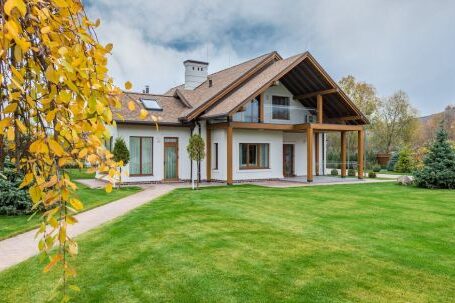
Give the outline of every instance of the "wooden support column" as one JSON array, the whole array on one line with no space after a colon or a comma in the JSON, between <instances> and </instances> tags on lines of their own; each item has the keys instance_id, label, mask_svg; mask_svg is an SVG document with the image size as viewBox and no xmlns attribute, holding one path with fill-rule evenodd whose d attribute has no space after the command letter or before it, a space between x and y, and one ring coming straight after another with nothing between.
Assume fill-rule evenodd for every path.
<instances>
[{"instance_id":1,"label":"wooden support column","mask_svg":"<svg viewBox=\"0 0 455 303\"><path fill-rule=\"evenodd\" d=\"M264 107L264 98L263 94L260 94L259 97L259 121L260 123L264 123L264 112L265 114Z\"/></svg>"},{"instance_id":2,"label":"wooden support column","mask_svg":"<svg viewBox=\"0 0 455 303\"><path fill-rule=\"evenodd\" d=\"M206 134L206 178L209 183L211 180L211 167L212 161L211 156L212 154L211 149L212 145L211 138L211 130L208 126L208 124L207 123Z\"/></svg>"},{"instance_id":3,"label":"wooden support column","mask_svg":"<svg viewBox=\"0 0 455 303\"><path fill-rule=\"evenodd\" d=\"M307 130L307 178L307 182L312 182L313 180L313 134L313 130L310 125Z\"/></svg>"},{"instance_id":4,"label":"wooden support column","mask_svg":"<svg viewBox=\"0 0 455 303\"><path fill-rule=\"evenodd\" d=\"M233 134L233 130L232 126L229 125L226 130L227 132L227 184L232 186L233 182Z\"/></svg>"},{"instance_id":5,"label":"wooden support column","mask_svg":"<svg viewBox=\"0 0 455 303\"><path fill-rule=\"evenodd\" d=\"M357 158L358 166L358 178L363 180L364 174L364 130L360 130L359 132L358 130L358 156L357 154L358 160Z\"/></svg>"},{"instance_id":6,"label":"wooden support column","mask_svg":"<svg viewBox=\"0 0 455 303\"><path fill-rule=\"evenodd\" d=\"M320 154L319 133L317 132L314 133L315 143L315 172L316 176L319 176L321 174L319 173L320 167Z\"/></svg>"},{"instance_id":7,"label":"wooden support column","mask_svg":"<svg viewBox=\"0 0 455 303\"><path fill-rule=\"evenodd\" d=\"M341 176L342 178L346 177L346 131L341 131Z\"/></svg>"},{"instance_id":8,"label":"wooden support column","mask_svg":"<svg viewBox=\"0 0 455 303\"><path fill-rule=\"evenodd\" d=\"M323 123L323 98L321 94L317 95L317 123Z\"/></svg>"}]
</instances>

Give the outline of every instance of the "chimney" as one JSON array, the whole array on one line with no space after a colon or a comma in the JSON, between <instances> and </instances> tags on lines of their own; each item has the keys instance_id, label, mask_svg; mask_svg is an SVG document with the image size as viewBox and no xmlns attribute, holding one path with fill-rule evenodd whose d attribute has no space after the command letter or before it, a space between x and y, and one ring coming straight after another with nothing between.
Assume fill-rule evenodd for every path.
<instances>
[{"instance_id":1,"label":"chimney","mask_svg":"<svg viewBox=\"0 0 455 303\"><path fill-rule=\"evenodd\" d=\"M208 67L209 63L200 61L191 60L187 60L183 62L185 67L185 89L192 90L207 80L208 71Z\"/></svg>"}]
</instances>

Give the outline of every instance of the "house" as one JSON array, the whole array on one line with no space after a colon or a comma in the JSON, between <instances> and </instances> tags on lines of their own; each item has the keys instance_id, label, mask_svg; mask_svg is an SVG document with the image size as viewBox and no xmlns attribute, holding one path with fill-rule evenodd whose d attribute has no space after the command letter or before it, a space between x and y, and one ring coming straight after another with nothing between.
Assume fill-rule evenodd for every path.
<instances>
[{"instance_id":1,"label":"house","mask_svg":"<svg viewBox=\"0 0 455 303\"><path fill-rule=\"evenodd\" d=\"M184 61L185 83L170 89L162 95L148 93L124 93L121 100L122 108L113 110L117 126L112 128L110 146L116 137L123 137L130 151L130 162L123 170L122 181L128 183L191 180L196 172L195 165L189 158L186 149L190 136L196 132L204 138L206 145L206 159L200 163L201 180L220 181L229 183L251 180L276 179L295 176L305 176L308 182L313 181L313 175L326 174L326 132L337 132L341 133L342 159L346 159L346 132L357 132L359 143L359 178L363 177L364 132L363 125L368 123L366 118L311 55L307 52L284 59L275 51L212 74L208 73L209 63L191 60ZM151 118L141 120L138 113L143 108L160 118L158 130ZM136 102L136 111L127 110L129 101ZM346 176L346 166L342 164L342 176Z\"/></svg>"}]
</instances>

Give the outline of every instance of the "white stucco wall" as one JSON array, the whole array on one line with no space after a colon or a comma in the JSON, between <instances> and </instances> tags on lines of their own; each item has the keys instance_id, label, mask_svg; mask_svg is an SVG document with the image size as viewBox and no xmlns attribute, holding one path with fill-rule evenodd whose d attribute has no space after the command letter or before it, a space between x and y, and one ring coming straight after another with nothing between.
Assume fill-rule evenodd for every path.
<instances>
[{"instance_id":1,"label":"white stucco wall","mask_svg":"<svg viewBox=\"0 0 455 303\"><path fill-rule=\"evenodd\" d=\"M264 122L267 123L292 124L297 124L306 123L306 114L309 113L299 100L294 100L292 94L285 86L280 83L279 85L269 87L263 94L264 106ZM278 96L289 97L291 110L290 111L290 120L284 120L272 119L272 96Z\"/></svg>"},{"instance_id":2,"label":"white stucco wall","mask_svg":"<svg viewBox=\"0 0 455 303\"><path fill-rule=\"evenodd\" d=\"M298 176L303 176L307 174L307 146L306 133L283 133L283 144L293 144L295 153L294 173ZM322 147L323 142L322 135L319 135L319 160L319 172L323 175L325 171L323 165L327 161L322 161L325 155ZM313 165L313 174L315 174L317 166ZM315 162L315 150L314 148L313 157L314 164Z\"/></svg>"},{"instance_id":3,"label":"white stucco wall","mask_svg":"<svg viewBox=\"0 0 455 303\"><path fill-rule=\"evenodd\" d=\"M227 164L227 139L226 130L222 129L213 129L212 132L212 156L211 154L212 162L212 170L211 175L212 179L217 180L226 180L227 176L226 172ZM215 154L214 143L218 143L218 169L214 169Z\"/></svg>"}]
</instances>

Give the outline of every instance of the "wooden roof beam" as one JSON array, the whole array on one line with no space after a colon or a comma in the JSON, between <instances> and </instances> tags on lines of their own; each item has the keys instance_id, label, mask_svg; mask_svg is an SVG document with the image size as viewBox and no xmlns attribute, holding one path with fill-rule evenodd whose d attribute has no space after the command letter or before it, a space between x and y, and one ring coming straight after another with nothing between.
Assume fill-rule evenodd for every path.
<instances>
[{"instance_id":1,"label":"wooden roof beam","mask_svg":"<svg viewBox=\"0 0 455 303\"><path fill-rule=\"evenodd\" d=\"M329 122L340 122L356 120L360 120L363 118L360 116L356 115L354 116L347 116L335 118L330 118L326 120Z\"/></svg>"},{"instance_id":2,"label":"wooden roof beam","mask_svg":"<svg viewBox=\"0 0 455 303\"><path fill-rule=\"evenodd\" d=\"M295 99L301 99L299 100L311 98L315 97L319 95L323 95L335 93L339 92L339 89L337 88L333 88L331 89L323 90L305 94L294 96Z\"/></svg>"}]
</instances>

